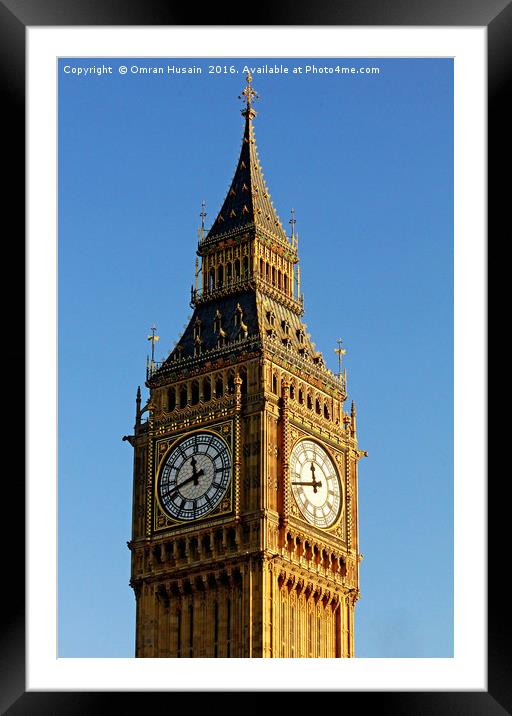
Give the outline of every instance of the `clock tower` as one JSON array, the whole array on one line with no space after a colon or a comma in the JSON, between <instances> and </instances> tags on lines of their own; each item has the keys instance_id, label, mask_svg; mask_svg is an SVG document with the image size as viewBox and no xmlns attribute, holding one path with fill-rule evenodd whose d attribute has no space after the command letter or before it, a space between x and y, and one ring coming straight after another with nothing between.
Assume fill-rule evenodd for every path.
<instances>
[{"instance_id":1,"label":"clock tower","mask_svg":"<svg viewBox=\"0 0 512 716\"><path fill-rule=\"evenodd\" d=\"M174 349L163 363L148 360L146 381L150 396L144 406L138 389L134 435L126 436L134 450L131 582L136 598L136 657L354 657L354 607L359 595L358 504L357 465L364 452L357 448L355 406L345 413L346 378L341 369L342 344L338 344L339 373L330 372L304 326L297 238L292 211L291 236L287 235L272 204L258 156L253 125L255 92L249 74L243 93L244 128L240 155L224 203L208 232L202 224L197 251L195 285L191 289L192 318Z\"/></svg>"}]
</instances>

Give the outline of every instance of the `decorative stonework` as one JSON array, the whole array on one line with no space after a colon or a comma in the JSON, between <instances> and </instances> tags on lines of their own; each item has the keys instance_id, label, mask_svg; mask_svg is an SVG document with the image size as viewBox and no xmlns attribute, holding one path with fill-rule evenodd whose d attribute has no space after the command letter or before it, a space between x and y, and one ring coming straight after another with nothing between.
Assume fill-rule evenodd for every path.
<instances>
[{"instance_id":1,"label":"decorative stonework","mask_svg":"<svg viewBox=\"0 0 512 716\"><path fill-rule=\"evenodd\" d=\"M350 551L352 547L353 513L353 508L352 497L353 495L351 477L351 471L350 469L351 465L350 454L348 453L345 460L345 479L346 501L347 508L346 509L346 533L347 547Z\"/></svg>"},{"instance_id":2,"label":"decorative stonework","mask_svg":"<svg viewBox=\"0 0 512 716\"><path fill-rule=\"evenodd\" d=\"M145 506L146 516L146 537L150 537L151 533L152 517L153 478L153 424L151 416L148 421L148 454L146 480L146 502Z\"/></svg>"},{"instance_id":3,"label":"decorative stonework","mask_svg":"<svg viewBox=\"0 0 512 716\"><path fill-rule=\"evenodd\" d=\"M207 232L203 204L195 285L191 291L192 316L167 359L160 363L148 360L146 386L151 393L143 410L138 390L134 436L126 436L135 453L131 555L131 581L137 604L136 656L140 657L187 658L337 658L354 656L354 608L359 595L359 561L357 523L357 462L366 453L357 447L355 406L348 415L343 408L347 395L345 374L331 372L302 320L304 310L293 211L292 236L288 238L272 204L258 158L253 127L255 94L249 77L243 94L245 125L240 157L221 209ZM190 522L170 518L158 502L158 481L168 458L185 436L209 431L225 442L231 458L229 480L217 506ZM344 507L326 530L319 527L320 521L306 520L291 492L290 457L295 444L303 438L316 443L333 459L329 469L341 478ZM193 453L187 454L183 483L195 488L204 470ZM181 487L167 478L170 492ZM310 488L319 487L312 470Z\"/></svg>"}]
</instances>

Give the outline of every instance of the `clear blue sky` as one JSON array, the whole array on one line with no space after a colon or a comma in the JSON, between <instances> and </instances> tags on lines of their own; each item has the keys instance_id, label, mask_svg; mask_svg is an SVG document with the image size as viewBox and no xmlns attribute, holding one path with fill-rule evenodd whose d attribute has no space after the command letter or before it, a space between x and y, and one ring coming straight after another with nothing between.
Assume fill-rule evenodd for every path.
<instances>
[{"instance_id":1,"label":"clear blue sky","mask_svg":"<svg viewBox=\"0 0 512 716\"><path fill-rule=\"evenodd\" d=\"M307 328L331 369L336 369L336 338L344 339L349 395L357 403L359 446L370 454L359 463L361 598L356 608L356 655L360 657L451 657L453 652L453 64L450 59L276 60L283 65L379 66L380 75L300 74L254 75L253 85L259 94L255 130L260 159L275 207L286 229L292 206L296 213ZM120 439L133 430L137 384L144 388L147 336L153 323L158 327L157 360L165 359L188 319L201 201L206 200L207 224L215 219L235 169L244 127L238 97L244 85L243 65L274 64L273 60L78 59L59 61L59 657L131 657L134 653L135 599L129 585L133 448ZM81 76L63 71L65 66L111 65L113 74ZM167 75L167 65L200 65L203 74ZM133 65L165 67L165 75L131 74ZM208 65L235 65L238 74L208 74ZM129 67L126 76L118 72L120 64Z\"/></svg>"}]
</instances>

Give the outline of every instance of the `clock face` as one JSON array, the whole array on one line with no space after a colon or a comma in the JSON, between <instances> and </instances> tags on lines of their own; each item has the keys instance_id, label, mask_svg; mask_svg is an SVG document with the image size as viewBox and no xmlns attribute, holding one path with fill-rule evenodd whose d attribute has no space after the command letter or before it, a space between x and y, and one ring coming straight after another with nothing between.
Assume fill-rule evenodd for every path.
<instances>
[{"instance_id":1,"label":"clock face","mask_svg":"<svg viewBox=\"0 0 512 716\"><path fill-rule=\"evenodd\" d=\"M167 456L159 478L158 493L161 504L167 513L172 517L179 520L195 520L211 512L219 503L227 492L231 477L231 463L230 452L225 442L213 433L198 432L180 441Z\"/></svg>"},{"instance_id":2,"label":"clock face","mask_svg":"<svg viewBox=\"0 0 512 716\"><path fill-rule=\"evenodd\" d=\"M290 459L290 474L291 488L298 507L303 517L311 524L320 528L327 528L336 523L340 515L342 507L342 486L333 462L325 450L316 442L309 440L302 440L297 443L292 451Z\"/></svg>"}]
</instances>

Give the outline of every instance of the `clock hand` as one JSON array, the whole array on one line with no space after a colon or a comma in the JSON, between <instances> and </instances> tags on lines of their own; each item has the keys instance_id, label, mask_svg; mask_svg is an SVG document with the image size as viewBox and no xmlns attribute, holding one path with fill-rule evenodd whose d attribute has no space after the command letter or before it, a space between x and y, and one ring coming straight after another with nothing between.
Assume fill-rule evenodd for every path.
<instances>
[{"instance_id":1,"label":"clock hand","mask_svg":"<svg viewBox=\"0 0 512 716\"><path fill-rule=\"evenodd\" d=\"M194 481L195 484L197 484L196 479L197 481L197 477L195 474L177 484L167 493L169 495L178 490L183 486L189 483L190 482Z\"/></svg>"},{"instance_id":2,"label":"clock hand","mask_svg":"<svg viewBox=\"0 0 512 716\"><path fill-rule=\"evenodd\" d=\"M299 481L295 482L291 482L292 485L311 486L314 488L314 492L316 493L317 492L317 488L321 487L322 483L317 481L311 482L306 482Z\"/></svg>"},{"instance_id":3,"label":"clock hand","mask_svg":"<svg viewBox=\"0 0 512 716\"><path fill-rule=\"evenodd\" d=\"M316 493L318 487L321 487L321 483L320 481L316 481L315 474L315 469L314 464L315 463L311 462L312 482L314 493Z\"/></svg>"},{"instance_id":4,"label":"clock hand","mask_svg":"<svg viewBox=\"0 0 512 716\"><path fill-rule=\"evenodd\" d=\"M201 476L205 474L203 468L196 472L196 467L197 461L192 457L191 462L193 471L192 475L181 482L175 485L167 494L169 495L178 490L183 486L193 481L194 485L198 485L199 480L197 479Z\"/></svg>"},{"instance_id":5,"label":"clock hand","mask_svg":"<svg viewBox=\"0 0 512 716\"><path fill-rule=\"evenodd\" d=\"M193 456L191 459L191 464L193 472L194 484L197 485L199 476L204 475L204 471L201 469L200 471L196 472L196 466L197 462Z\"/></svg>"},{"instance_id":6,"label":"clock hand","mask_svg":"<svg viewBox=\"0 0 512 716\"><path fill-rule=\"evenodd\" d=\"M293 485L312 486L315 494L316 494L318 490L322 485L321 481L317 481L315 477L315 469L313 461L311 464L312 478L312 482L307 482L299 481L290 483Z\"/></svg>"}]
</instances>

